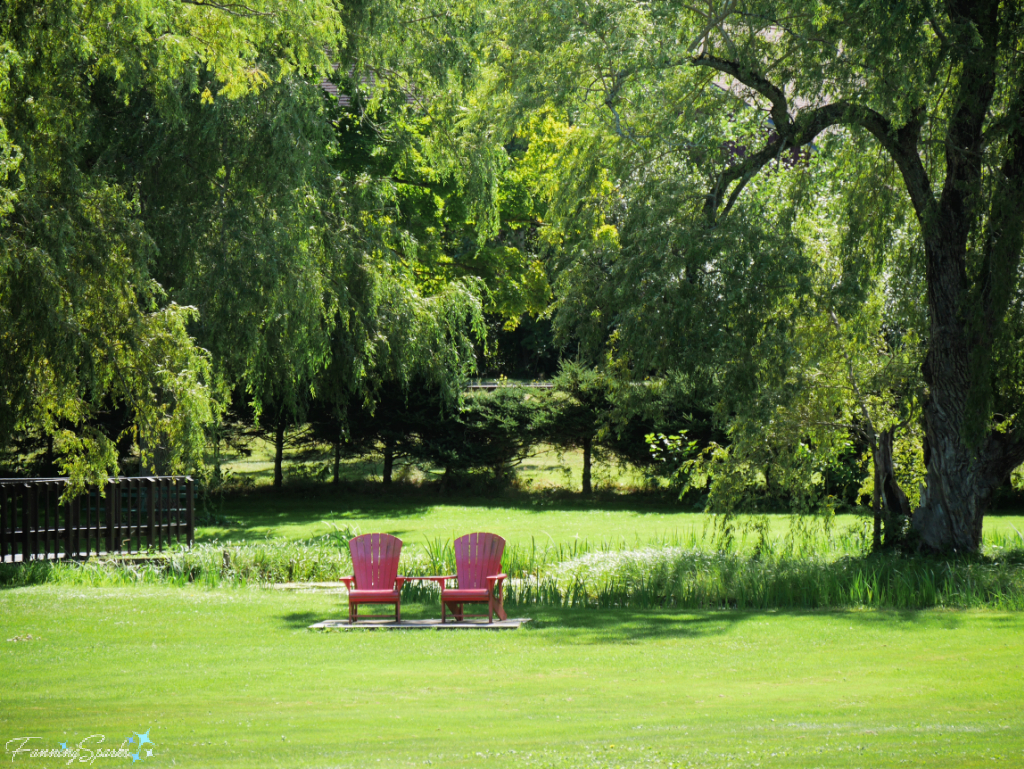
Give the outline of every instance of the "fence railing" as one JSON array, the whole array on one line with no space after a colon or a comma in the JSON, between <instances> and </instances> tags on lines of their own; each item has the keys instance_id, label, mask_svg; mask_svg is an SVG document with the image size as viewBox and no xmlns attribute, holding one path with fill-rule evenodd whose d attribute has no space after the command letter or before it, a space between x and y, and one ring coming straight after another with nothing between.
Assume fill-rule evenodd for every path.
<instances>
[{"instance_id":1,"label":"fence railing","mask_svg":"<svg viewBox=\"0 0 1024 769\"><path fill-rule=\"evenodd\" d=\"M28 479L0 479L0 562L18 562L43 559L87 558L91 555L162 550L164 546L183 542L192 546L195 527L193 478L185 476L132 477L108 477L101 495L99 487L93 487L63 503L59 501L67 489L68 478Z\"/></svg>"}]
</instances>

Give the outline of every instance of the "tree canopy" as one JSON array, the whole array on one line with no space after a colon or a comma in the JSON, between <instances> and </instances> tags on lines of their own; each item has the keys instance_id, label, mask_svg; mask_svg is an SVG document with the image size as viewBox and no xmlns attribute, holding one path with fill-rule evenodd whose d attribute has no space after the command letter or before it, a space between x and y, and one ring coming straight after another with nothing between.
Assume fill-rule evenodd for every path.
<instances>
[{"instance_id":1,"label":"tree canopy","mask_svg":"<svg viewBox=\"0 0 1024 769\"><path fill-rule=\"evenodd\" d=\"M895 4L783 0L479 2L263 0L218 5L190 0L14 2L0 8L0 442L31 429L54 438L65 469L79 479L113 470L127 443L148 467L193 468L228 399L242 399L276 433L312 412L339 452L347 420L372 420L376 408L424 387L444 413L469 413L461 395L466 378L493 349L486 330L550 323L554 341L623 403L644 400L644 381L671 380L682 402L709 407L730 443L712 480L711 502L729 500L729 479L754 474L819 493L821 469L854 452L871 454L877 520L931 550L975 551L993 491L1024 458L1024 220L1024 79L1021 68L1024 10L1010 0L916 0ZM590 410L578 440L591 443ZM317 85L326 77L344 104Z\"/></svg>"},{"instance_id":2,"label":"tree canopy","mask_svg":"<svg viewBox=\"0 0 1024 769\"><path fill-rule=\"evenodd\" d=\"M1024 200L1024 94L1018 51L1024 27L1019 4L1010 1L862 4L835 2L709 2L698 4L599 2L536 3L523 0L494 29L488 49L499 125L511 129L525 112L554 108L572 127L571 151L562 152L561 210L574 219L597 201L590 192L599 173L610 173L617 194L603 206L617 227L619 247L586 255L610 280L582 305L600 308L605 331L642 363L674 359L694 368L717 358L734 394L754 392L761 367L788 368L793 299L811 290L807 277L812 264L791 228L794 215L808 200L806 186L782 179L798 175L833 140L858 141L873 158L871 173L898 178L899 197L913 209L928 315L923 366L926 486L913 528L927 548L973 550L980 544L981 521L993 490L1024 457L1020 398L1022 204ZM883 197L859 200L859 217L886 216ZM848 176L850 191L864 189Z\"/></svg>"}]
</instances>

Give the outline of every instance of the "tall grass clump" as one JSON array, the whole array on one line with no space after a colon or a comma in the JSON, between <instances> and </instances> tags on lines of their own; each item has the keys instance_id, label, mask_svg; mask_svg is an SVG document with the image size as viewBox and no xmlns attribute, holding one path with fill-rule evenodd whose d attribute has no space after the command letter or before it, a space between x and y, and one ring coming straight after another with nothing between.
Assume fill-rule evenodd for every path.
<instances>
[{"instance_id":1,"label":"tall grass clump","mask_svg":"<svg viewBox=\"0 0 1024 769\"><path fill-rule=\"evenodd\" d=\"M510 576L505 586L506 603L513 606L550 606L570 608L782 609L865 608L918 609L936 607L1024 610L1024 537L1018 531L986 538L983 556L947 559L867 552L870 540L859 525L843 530L809 526L805 520L786 533L774 533L756 519L749 528L735 528L722 537L723 528L690 529L646 541L623 539L593 543L585 539L506 546L501 569ZM286 582L332 582L353 572L347 545L356 532L335 527L328 535L305 541L216 542L149 556L98 558L83 562L36 562L0 565L0 586L51 584L83 586L147 585L258 586ZM408 544L403 550L399 573L410 576L455 575L456 569L452 540L437 538L422 545ZM402 593L406 601L436 603L440 597L434 581L407 581Z\"/></svg>"},{"instance_id":2,"label":"tall grass clump","mask_svg":"<svg viewBox=\"0 0 1024 769\"><path fill-rule=\"evenodd\" d=\"M230 542L197 544L191 549L179 548L160 554L141 557L122 557L96 558L85 561L33 561L26 564L7 564L0 567L0 586L13 587L41 584L85 586L169 585L238 586L300 581L334 581L352 572L348 551L326 537L304 542L269 541L261 542Z\"/></svg>"},{"instance_id":3,"label":"tall grass clump","mask_svg":"<svg viewBox=\"0 0 1024 769\"><path fill-rule=\"evenodd\" d=\"M603 608L761 609L872 608L917 609L934 607L1024 609L1024 558L946 560L885 554L827 560L816 556L775 556L755 558L745 554L704 551L670 547L587 554L512 582L506 599L511 603Z\"/></svg>"}]
</instances>

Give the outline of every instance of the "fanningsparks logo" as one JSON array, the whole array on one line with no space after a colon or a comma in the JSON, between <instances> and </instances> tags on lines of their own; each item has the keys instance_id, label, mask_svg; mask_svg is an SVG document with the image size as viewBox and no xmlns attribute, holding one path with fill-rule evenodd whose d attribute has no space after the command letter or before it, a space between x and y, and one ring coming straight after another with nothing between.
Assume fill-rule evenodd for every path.
<instances>
[{"instance_id":1,"label":"fanningsparks logo","mask_svg":"<svg viewBox=\"0 0 1024 769\"><path fill-rule=\"evenodd\" d=\"M100 746L107 741L105 735L99 734L90 735L76 744L61 742L54 748L44 746L42 737L18 737L10 739L6 742L5 749L12 762L19 758L47 758L66 759L66 763L70 765L77 762L91 764L99 759L130 759L133 764L154 757L155 744L150 738L151 728L144 733L133 732L117 747L104 748Z\"/></svg>"}]
</instances>

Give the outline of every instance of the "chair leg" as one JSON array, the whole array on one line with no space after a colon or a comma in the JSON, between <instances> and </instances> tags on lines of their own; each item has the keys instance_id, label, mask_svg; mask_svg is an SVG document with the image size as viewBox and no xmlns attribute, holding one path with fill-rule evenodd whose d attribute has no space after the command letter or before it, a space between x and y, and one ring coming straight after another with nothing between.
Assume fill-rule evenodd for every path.
<instances>
[{"instance_id":1,"label":"chair leg","mask_svg":"<svg viewBox=\"0 0 1024 769\"><path fill-rule=\"evenodd\" d=\"M348 606L349 620L350 624L352 624L356 621L357 613L357 605L350 601Z\"/></svg>"},{"instance_id":2,"label":"chair leg","mask_svg":"<svg viewBox=\"0 0 1024 769\"><path fill-rule=\"evenodd\" d=\"M395 619L396 623L401 621L400 620L400 601L395 603Z\"/></svg>"},{"instance_id":3,"label":"chair leg","mask_svg":"<svg viewBox=\"0 0 1024 769\"><path fill-rule=\"evenodd\" d=\"M445 624L446 618L446 606L447 606L446 602L442 600L442 619L441 617L442 624Z\"/></svg>"}]
</instances>

